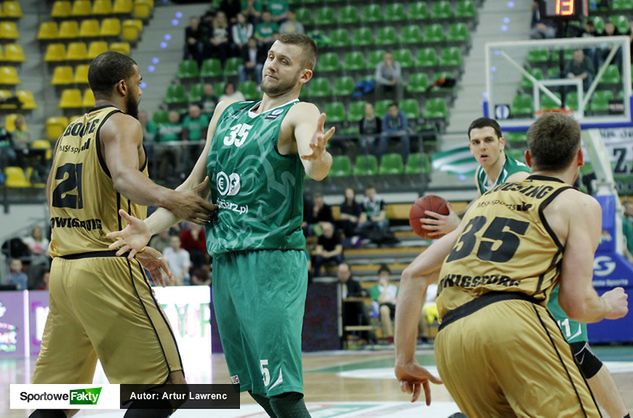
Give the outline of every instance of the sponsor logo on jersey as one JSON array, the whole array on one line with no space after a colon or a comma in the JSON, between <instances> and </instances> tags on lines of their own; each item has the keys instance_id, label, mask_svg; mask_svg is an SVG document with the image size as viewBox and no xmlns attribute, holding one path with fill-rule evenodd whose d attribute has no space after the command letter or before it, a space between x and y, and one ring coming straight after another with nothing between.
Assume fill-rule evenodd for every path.
<instances>
[{"instance_id":1,"label":"sponsor logo on jersey","mask_svg":"<svg viewBox=\"0 0 633 418\"><path fill-rule=\"evenodd\" d=\"M283 107L279 109L276 109L271 111L268 115L266 115L265 119L270 120L274 120L278 118L284 111Z\"/></svg>"},{"instance_id":2,"label":"sponsor logo on jersey","mask_svg":"<svg viewBox=\"0 0 633 418\"><path fill-rule=\"evenodd\" d=\"M241 186L241 182L240 177L237 173L232 173L229 175L222 171L217 174L216 179L216 186L219 193L223 196L234 196L238 194Z\"/></svg>"}]
</instances>

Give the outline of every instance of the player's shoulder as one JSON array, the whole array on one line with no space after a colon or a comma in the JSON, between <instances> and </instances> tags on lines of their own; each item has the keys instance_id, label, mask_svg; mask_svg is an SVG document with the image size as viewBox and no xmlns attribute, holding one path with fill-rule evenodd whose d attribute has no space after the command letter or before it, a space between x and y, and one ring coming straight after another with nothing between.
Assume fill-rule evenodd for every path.
<instances>
[{"instance_id":1,"label":"player's shoulder","mask_svg":"<svg viewBox=\"0 0 633 418\"><path fill-rule=\"evenodd\" d=\"M101 130L103 133L111 129L113 130L124 129L122 130L137 129L142 129L140 122L138 119L126 113L120 111L116 111L108 115L108 117L103 123Z\"/></svg>"},{"instance_id":2,"label":"player's shoulder","mask_svg":"<svg viewBox=\"0 0 633 418\"><path fill-rule=\"evenodd\" d=\"M557 199L558 203L560 207L576 217L581 218L585 216L595 217L601 215L601 207L598 201L592 196L571 187L562 191Z\"/></svg>"},{"instance_id":3,"label":"player's shoulder","mask_svg":"<svg viewBox=\"0 0 633 418\"><path fill-rule=\"evenodd\" d=\"M314 104L310 102L299 101L291 107L289 111L288 116L297 116L302 117L320 113L318 107Z\"/></svg>"}]
</instances>

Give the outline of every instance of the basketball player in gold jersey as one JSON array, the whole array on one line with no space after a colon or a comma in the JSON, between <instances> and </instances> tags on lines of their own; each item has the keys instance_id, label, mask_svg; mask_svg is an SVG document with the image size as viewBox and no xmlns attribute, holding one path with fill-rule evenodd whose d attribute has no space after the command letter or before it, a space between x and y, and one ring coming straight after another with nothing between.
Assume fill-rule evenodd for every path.
<instances>
[{"instance_id":1,"label":"basketball player in gold jersey","mask_svg":"<svg viewBox=\"0 0 633 418\"><path fill-rule=\"evenodd\" d=\"M417 322L409 318L417 318L428 277L442 261L437 302L441 325L435 344L436 359L442 380L462 411L470 418L533 417L599 417L600 413L561 333L546 307L552 289L560 283L559 303L572 319L587 323L624 317L628 311L627 296L620 287L598 296L592 286L593 256L601 236L600 207L595 199L572 188L583 162L579 126L572 118L559 114L547 114L538 119L529 129L526 159L533 172L525 181L496 186L473 204L456 230L438 240L403 271L396 316L396 375L404 392L412 393L415 401L424 387L426 399L430 403L430 382L440 382L414 360Z\"/></svg>"},{"instance_id":2,"label":"basketball player in gold jersey","mask_svg":"<svg viewBox=\"0 0 633 418\"><path fill-rule=\"evenodd\" d=\"M133 259L118 257L107 247L114 241L105 235L124 226L117 210L124 209L144 219L147 204L163 207L187 219L201 223L207 221L214 207L194 191L173 191L157 185L147 178L147 159L142 144L143 129L136 117L141 96L139 68L131 58L114 52L106 52L94 59L89 68L89 82L96 99L96 106L80 118L70 123L57 142L47 187L52 234L49 252L53 258L50 281L50 309L32 382L38 384L91 384L98 358L111 383L147 384L184 383L182 366L175 340L163 313L157 304L142 266L149 269L153 279L163 284L162 273L168 270L157 251L148 249ZM168 417L172 411L168 409L152 411L129 409L124 417ZM30 418L67 417L77 411L36 410Z\"/></svg>"}]
</instances>

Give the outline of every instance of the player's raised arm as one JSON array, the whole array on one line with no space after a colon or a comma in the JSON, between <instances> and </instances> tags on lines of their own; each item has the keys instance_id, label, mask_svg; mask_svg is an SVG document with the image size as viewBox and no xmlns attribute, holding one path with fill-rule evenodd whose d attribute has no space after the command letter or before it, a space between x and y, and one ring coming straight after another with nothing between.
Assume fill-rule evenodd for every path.
<instances>
[{"instance_id":1,"label":"player's raised arm","mask_svg":"<svg viewBox=\"0 0 633 418\"><path fill-rule=\"evenodd\" d=\"M302 102L294 106L298 109L293 109L294 134L297 145L297 149L305 169L306 174L311 178L319 181L324 179L328 174L332 164L332 156L326 149L326 145L334 134L336 128L332 127L325 132L325 125L326 115L320 112L314 104Z\"/></svg>"}]
</instances>

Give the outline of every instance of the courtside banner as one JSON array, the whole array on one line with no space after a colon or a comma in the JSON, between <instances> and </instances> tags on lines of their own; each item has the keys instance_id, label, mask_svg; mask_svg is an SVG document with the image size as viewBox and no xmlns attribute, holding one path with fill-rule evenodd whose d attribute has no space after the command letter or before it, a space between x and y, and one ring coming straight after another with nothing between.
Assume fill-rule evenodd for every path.
<instances>
[{"instance_id":1,"label":"courtside banner","mask_svg":"<svg viewBox=\"0 0 633 418\"><path fill-rule=\"evenodd\" d=\"M40 384L10 384L10 409L120 409L120 389L119 385L72 385L56 384L52 385Z\"/></svg>"}]
</instances>

